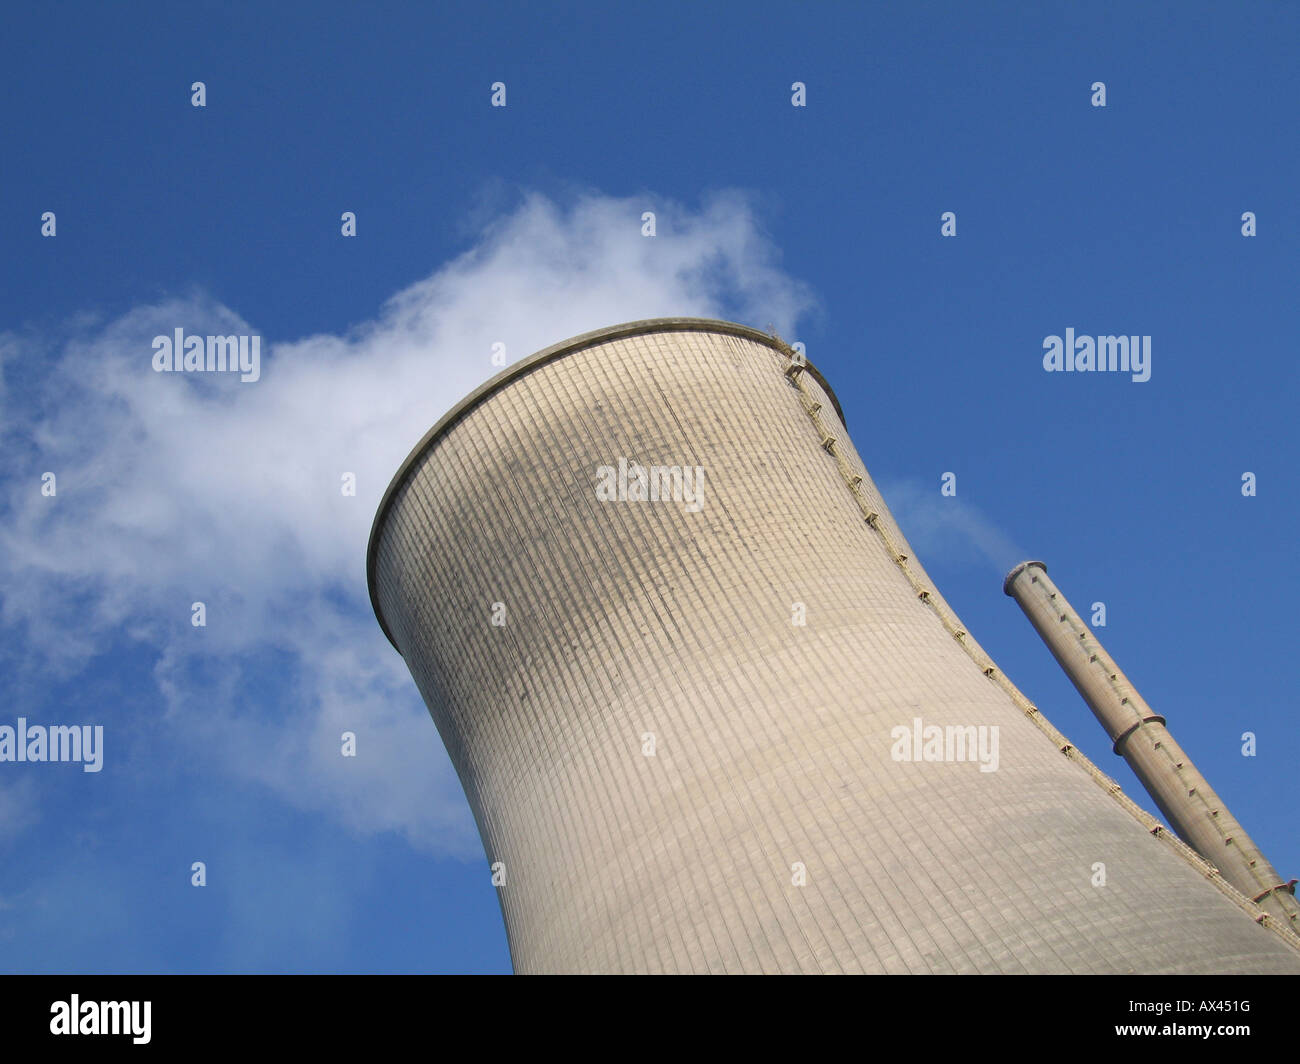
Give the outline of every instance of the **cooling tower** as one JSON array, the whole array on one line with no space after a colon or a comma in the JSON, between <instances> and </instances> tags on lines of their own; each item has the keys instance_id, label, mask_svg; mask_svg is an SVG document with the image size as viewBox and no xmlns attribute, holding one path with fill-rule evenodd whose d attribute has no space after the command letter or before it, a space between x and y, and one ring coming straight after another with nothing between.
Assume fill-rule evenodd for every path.
<instances>
[{"instance_id":1,"label":"cooling tower","mask_svg":"<svg viewBox=\"0 0 1300 1064\"><path fill-rule=\"evenodd\" d=\"M587 333L522 360L459 403L416 446L387 490L372 530L367 569L377 618L407 663L458 771L494 872L516 972L1300 973L1300 940L1253 904L1086 761L991 664L916 561L848 437L841 409L825 380L779 339L739 325L698 319L657 319Z\"/></svg>"}]
</instances>

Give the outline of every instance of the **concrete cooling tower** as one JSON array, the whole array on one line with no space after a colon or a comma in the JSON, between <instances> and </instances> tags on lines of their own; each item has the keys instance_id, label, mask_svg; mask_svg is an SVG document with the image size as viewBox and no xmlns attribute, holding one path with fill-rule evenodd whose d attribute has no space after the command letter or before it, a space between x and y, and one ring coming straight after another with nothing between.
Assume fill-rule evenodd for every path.
<instances>
[{"instance_id":1,"label":"concrete cooling tower","mask_svg":"<svg viewBox=\"0 0 1300 1064\"><path fill-rule=\"evenodd\" d=\"M781 340L740 325L700 319L653 319L587 333L522 360L460 402L416 446L391 483L376 517L367 559L371 596L381 626L405 659L456 766L493 868L516 972L1300 973L1300 938L1241 893L1088 762L993 665L919 565L849 440L839 403L819 373Z\"/></svg>"}]
</instances>

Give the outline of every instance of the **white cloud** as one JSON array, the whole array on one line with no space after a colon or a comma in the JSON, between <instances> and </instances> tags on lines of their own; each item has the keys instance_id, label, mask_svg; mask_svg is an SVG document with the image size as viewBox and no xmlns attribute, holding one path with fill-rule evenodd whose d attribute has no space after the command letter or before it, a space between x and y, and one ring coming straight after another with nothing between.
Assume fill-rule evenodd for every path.
<instances>
[{"instance_id":1,"label":"white cloud","mask_svg":"<svg viewBox=\"0 0 1300 1064\"><path fill-rule=\"evenodd\" d=\"M880 484L882 494L899 527L904 530L909 542L923 562L928 558L942 558L950 562L975 562L989 565L1001 577L1027 556L1013 541L976 506L956 496L942 497L938 479L931 486L914 481L896 481Z\"/></svg>"},{"instance_id":2,"label":"white cloud","mask_svg":"<svg viewBox=\"0 0 1300 1064\"><path fill-rule=\"evenodd\" d=\"M656 237L640 236L641 201L586 195L564 208L537 194L485 227L475 247L390 299L374 318L341 335L262 344L261 379L153 373L151 339L180 327L190 334L274 333L275 322L245 322L236 311L198 295L140 307L107 325L83 318L56 343L37 393L0 388L6 449L12 462L0 532L0 619L21 635L23 653L66 675L83 667L122 634L157 653L158 727L224 765L235 778L260 782L296 805L328 812L356 831L396 830L431 852L477 853L477 842L457 782L405 667L380 634L366 598L364 560L369 528L381 493L411 447L448 407L493 373L491 344L504 341L510 362L575 333L638 318L683 315L718 316L775 325L787 336L811 300L805 288L784 274L745 197L724 193L695 211L660 202ZM0 337L4 363L33 352L36 341L13 334ZM357 731L361 757L339 757L340 732ZM41 497L38 478L47 469L58 476L56 498ZM190 603L207 604L208 628L190 627ZM357 497L339 493L344 471L357 475ZM261 694L269 670L275 671L274 705Z\"/></svg>"},{"instance_id":3,"label":"white cloud","mask_svg":"<svg viewBox=\"0 0 1300 1064\"><path fill-rule=\"evenodd\" d=\"M21 777L7 782L0 780L0 843L5 843L39 820L38 806L35 799L35 787L30 777ZM0 897L0 909L10 907Z\"/></svg>"}]
</instances>

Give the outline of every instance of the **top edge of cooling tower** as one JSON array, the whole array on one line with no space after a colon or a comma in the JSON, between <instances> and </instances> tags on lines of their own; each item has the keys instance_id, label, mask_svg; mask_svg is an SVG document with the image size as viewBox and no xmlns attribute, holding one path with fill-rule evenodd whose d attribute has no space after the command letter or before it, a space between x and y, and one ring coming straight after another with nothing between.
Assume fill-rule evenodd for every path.
<instances>
[{"instance_id":1,"label":"top edge of cooling tower","mask_svg":"<svg viewBox=\"0 0 1300 1064\"><path fill-rule=\"evenodd\" d=\"M373 611L388 640L400 651L383 615L377 599L375 576L376 555L381 532L393 500L416 464L433 445L474 407L511 382L554 360L595 345L632 336L661 332L702 332L741 337L765 344L784 354L784 349L774 336L751 327L723 320L686 317L671 317L639 320L607 327L578 335L552 345L514 363L478 387L457 403L421 438L402 463L384 493L372 524L367 550L367 584ZM829 397L842 424L845 418L838 399L821 374L810 362L805 367Z\"/></svg>"}]
</instances>

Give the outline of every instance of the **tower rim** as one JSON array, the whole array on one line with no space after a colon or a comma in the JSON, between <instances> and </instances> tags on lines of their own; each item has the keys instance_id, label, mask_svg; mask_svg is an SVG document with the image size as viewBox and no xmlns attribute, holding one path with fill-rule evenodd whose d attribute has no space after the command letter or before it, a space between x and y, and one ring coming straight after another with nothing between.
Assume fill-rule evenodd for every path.
<instances>
[{"instance_id":1,"label":"tower rim","mask_svg":"<svg viewBox=\"0 0 1300 1064\"><path fill-rule=\"evenodd\" d=\"M373 520L367 547L366 566L367 586L372 609L381 628L391 644L401 653L378 602L375 576L378 544L394 499L416 465L435 444L473 409L509 384L546 364L595 345L632 336L664 332L702 332L736 336L764 344L784 355L787 348L774 336L753 327L720 319L689 317L664 317L625 322L576 335L535 352L508 366L455 403L419 440L404 459L385 490ZM833 390L818 370L809 362L804 366L829 397L841 424L845 424L842 408Z\"/></svg>"}]
</instances>

